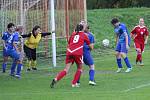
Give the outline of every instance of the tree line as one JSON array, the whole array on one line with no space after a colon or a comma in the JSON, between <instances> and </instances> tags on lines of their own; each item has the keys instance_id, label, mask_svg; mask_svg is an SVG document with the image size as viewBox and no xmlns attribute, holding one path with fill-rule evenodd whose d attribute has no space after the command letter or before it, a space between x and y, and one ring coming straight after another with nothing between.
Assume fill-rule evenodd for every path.
<instances>
[{"instance_id":1,"label":"tree line","mask_svg":"<svg viewBox=\"0 0 150 100\"><path fill-rule=\"evenodd\" d=\"M149 0L87 0L87 8L90 9L98 9L102 8L100 9L107 8L121 8L136 7L150 7L150 3Z\"/></svg>"}]
</instances>

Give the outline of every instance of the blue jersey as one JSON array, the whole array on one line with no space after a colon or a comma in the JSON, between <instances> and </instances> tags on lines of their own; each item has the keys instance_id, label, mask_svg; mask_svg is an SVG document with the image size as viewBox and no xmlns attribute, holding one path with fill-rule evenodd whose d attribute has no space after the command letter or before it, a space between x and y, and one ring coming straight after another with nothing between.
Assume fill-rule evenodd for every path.
<instances>
[{"instance_id":1,"label":"blue jersey","mask_svg":"<svg viewBox=\"0 0 150 100\"><path fill-rule=\"evenodd\" d=\"M89 46L85 43L84 42L83 51L83 60L86 65L93 65L94 63L93 57L92 57ZM87 34L90 41L90 43L94 43L95 42L94 37L90 32L88 33L84 33Z\"/></svg>"},{"instance_id":2,"label":"blue jersey","mask_svg":"<svg viewBox=\"0 0 150 100\"><path fill-rule=\"evenodd\" d=\"M130 42L131 40L130 35L128 31L126 26L124 25L126 24L120 23L119 26L114 29L114 30L116 34L119 38L118 42L121 43L125 43L126 40L125 39L126 35L128 35L128 43L130 46Z\"/></svg>"},{"instance_id":3,"label":"blue jersey","mask_svg":"<svg viewBox=\"0 0 150 100\"><path fill-rule=\"evenodd\" d=\"M14 33L10 34L9 32L4 32L2 36L2 38L5 42L5 46L7 50L10 50L15 49L13 45L14 42L18 42L19 37L18 39L18 33Z\"/></svg>"},{"instance_id":4,"label":"blue jersey","mask_svg":"<svg viewBox=\"0 0 150 100\"><path fill-rule=\"evenodd\" d=\"M90 33L84 33L87 34L88 37L90 41L90 43L94 43L95 42L94 35L93 37L92 33L88 32ZM90 52L90 48L89 47L85 42L84 45L83 49L84 53Z\"/></svg>"}]
</instances>

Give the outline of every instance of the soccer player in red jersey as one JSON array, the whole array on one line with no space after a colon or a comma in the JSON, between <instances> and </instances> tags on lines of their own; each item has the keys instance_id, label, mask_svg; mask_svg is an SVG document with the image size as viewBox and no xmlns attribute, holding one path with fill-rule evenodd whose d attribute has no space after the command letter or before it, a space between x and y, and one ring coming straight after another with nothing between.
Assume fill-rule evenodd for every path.
<instances>
[{"instance_id":1,"label":"soccer player in red jersey","mask_svg":"<svg viewBox=\"0 0 150 100\"><path fill-rule=\"evenodd\" d=\"M149 33L147 28L144 24L144 20L145 19L141 18L139 20L139 25L135 26L133 30L131 32L131 37L133 38L135 47L137 52L136 63L136 64L140 63L138 64L142 66L144 65L142 61L142 53L144 50L144 48L147 43Z\"/></svg>"},{"instance_id":2,"label":"soccer player in red jersey","mask_svg":"<svg viewBox=\"0 0 150 100\"><path fill-rule=\"evenodd\" d=\"M78 87L77 82L82 72L83 55L83 46L85 41L90 48L91 48L89 39L88 39L87 35L84 34L84 30L83 25L79 24L76 27L75 32L73 32L69 39L69 40L66 53L66 65L64 69L65 70L60 71L57 75L52 81L50 85L51 88L53 88L56 83L57 82L63 78L68 72L72 64L75 62L77 66L77 70L74 76L74 79L72 81L72 87L77 87L77 85Z\"/></svg>"}]
</instances>

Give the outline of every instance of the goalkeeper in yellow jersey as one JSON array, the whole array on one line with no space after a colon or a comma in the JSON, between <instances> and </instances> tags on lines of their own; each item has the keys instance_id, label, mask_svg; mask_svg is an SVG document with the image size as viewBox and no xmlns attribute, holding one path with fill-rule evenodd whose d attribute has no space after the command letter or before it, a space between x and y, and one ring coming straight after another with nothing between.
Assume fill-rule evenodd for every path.
<instances>
[{"instance_id":1,"label":"goalkeeper in yellow jersey","mask_svg":"<svg viewBox=\"0 0 150 100\"><path fill-rule=\"evenodd\" d=\"M46 36L51 34L51 32L47 32L43 33L41 31L41 27L37 25L38 26L33 27L32 32L31 32L28 34L22 35L23 38L27 38L24 43L24 51L28 60L27 61L27 68L28 66L27 71L30 71L32 67L32 70L37 70L36 65L36 48L37 48L40 41L42 37Z\"/></svg>"}]
</instances>

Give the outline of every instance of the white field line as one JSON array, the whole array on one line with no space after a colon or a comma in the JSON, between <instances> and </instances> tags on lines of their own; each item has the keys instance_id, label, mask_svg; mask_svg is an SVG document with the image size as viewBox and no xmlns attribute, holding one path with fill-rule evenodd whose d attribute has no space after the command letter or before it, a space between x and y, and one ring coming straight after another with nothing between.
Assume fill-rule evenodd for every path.
<instances>
[{"instance_id":1,"label":"white field line","mask_svg":"<svg viewBox=\"0 0 150 100\"><path fill-rule=\"evenodd\" d=\"M134 87L128 89L123 91L124 92L128 92L133 90L142 88L150 86L150 83L146 83L148 84L144 84Z\"/></svg>"}]
</instances>

